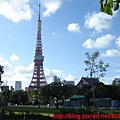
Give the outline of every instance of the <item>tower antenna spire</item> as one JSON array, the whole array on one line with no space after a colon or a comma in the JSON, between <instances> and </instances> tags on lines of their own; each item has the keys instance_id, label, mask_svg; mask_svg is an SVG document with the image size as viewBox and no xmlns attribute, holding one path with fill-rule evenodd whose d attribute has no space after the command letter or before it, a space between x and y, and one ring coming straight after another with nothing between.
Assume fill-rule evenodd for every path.
<instances>
[{"instance_id":1,"label":"tower antenna spire","mask_svg":"<svg viewBox=\"0 0 120 120\"><path fill-rule=\"evenodd\" d=\"M40 21L40 9L41 3L40 5L40 0L39 1L39 18L38 18Z\"/></svg>"}]
</instances>

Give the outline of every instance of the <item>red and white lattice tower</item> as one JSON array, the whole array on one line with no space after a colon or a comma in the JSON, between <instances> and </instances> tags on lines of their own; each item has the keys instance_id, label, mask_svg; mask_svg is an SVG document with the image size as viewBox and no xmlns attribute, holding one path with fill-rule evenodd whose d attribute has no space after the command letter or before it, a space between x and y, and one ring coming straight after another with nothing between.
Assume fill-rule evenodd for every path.
<instances>
[{"instance_id":1,"label":"red and white lattice tower","mask_svg":"<svg viewBox=\"0 0 120 120\"><path fill-rule=\"evenodd\" d=\"M30 84L28 88L28 92L30 90L37 90L42 86L46 84L47 84L47 82L45 78L43 66L44 56L42 54L42 47L41 32L41 26L40 11L40 3L39 6L39 14L37 24L37 32L36 47L34 59L34 69L32 79Z\"/></svg>"}]
</instances>

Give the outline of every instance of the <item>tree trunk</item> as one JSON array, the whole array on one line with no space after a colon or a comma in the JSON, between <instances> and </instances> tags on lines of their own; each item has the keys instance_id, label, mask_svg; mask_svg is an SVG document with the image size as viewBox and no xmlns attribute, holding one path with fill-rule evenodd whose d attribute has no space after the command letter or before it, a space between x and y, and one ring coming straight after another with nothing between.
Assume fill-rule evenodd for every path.
<instances>
[{"instance_id":1,"label":"tree trunk","mask_svg":"<svg viewBox=\"0 0 120 120\"><path fill-rule=\"evenodd\" d=\"M56 109L59 109L59 102L58 104L59 99L57 97L56 104Z\"/></svg>"}]
</instances>

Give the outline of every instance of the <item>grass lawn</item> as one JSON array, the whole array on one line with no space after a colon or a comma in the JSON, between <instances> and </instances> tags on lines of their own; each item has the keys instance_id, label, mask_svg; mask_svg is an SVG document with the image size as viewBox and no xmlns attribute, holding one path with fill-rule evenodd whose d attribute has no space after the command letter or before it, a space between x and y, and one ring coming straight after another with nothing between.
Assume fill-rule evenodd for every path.
<instances>
[{"instance_id":1,"label":"grass lawn","mask_svg":"<svg viewBox=\"0 0 120 120\"><path fill-rule=\"evenodd\" d=\"M59 109L53 108L45 108L31 107L20 107L16 106L18 107L0 107L0 109L4 108L6 110L4 111L17 112L15 113L19 112L17 113L24 113L26 112L35 113L33 114L38 113L45 115L51 115L55 113L58 113L59 111Z\"/></svg>"},{"instance_id":2,"label":"grass lawn","mask_svg":"<svg viewBox=\"0 0 120 120\"><path fill-rule=\"evenodd\" d=\"M8 107L1 107L0 105L0 110L3 108L4 108L5 111L7 112L7 111L11 112L20 113L26 113L27 112L35 114L36 114L51 115L56 113L60 113L60 110L55 108L48 108L50 107L46 108L48 107L44 108L32 107L33 106L25 107L26 106L21 107L21 106L14 107L12 106L10 107L6 106ZM114 113L119 114L120 113L120 109L116 110L102 110L103 113Z\"/></svg>"}]
</instances>

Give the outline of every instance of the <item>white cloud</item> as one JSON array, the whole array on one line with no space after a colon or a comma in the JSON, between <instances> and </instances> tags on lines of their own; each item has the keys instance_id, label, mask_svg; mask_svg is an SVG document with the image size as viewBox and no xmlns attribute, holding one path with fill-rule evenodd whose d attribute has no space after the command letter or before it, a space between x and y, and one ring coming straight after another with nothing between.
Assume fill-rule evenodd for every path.
<instances>
[{"instance_id":1,"label":"white cloud","mask_svg":"<svg viewBox=\"0 0 120 120\"><path fill-rule=\"evenodd\" d=\"M4 59L2 55L0 55L0 63L3 67L4 66L5 71L9 71L11 69L12 65L5 59Z\"/></svg>"},{"instance_id":2,"label":"white cloud","mask_svg":"<svg viewBox=\"0 0 120 120\"><path fill-rule=\"evenodd\" d=\"M109 50L107 50L105 54L104 52L101 56L102 57L115 57L120 56L120 51L113 49Z\"/></svg>"},{"instance_id":3,"label":"white cloud","mask_svg":"<svg viewBox=\"0 0 120 120\"><path fill-rule=\"evenodd\" d=\"M15 86L15 81L22 81L22 88L25 89L23 88L28 87L31 81L33 73L34 67L34 63L29 64L31 65L25 66L17 66L14 68L12 68L12 66L6 59L5 60L1 54L0 56L0 64L4 66L4 71L5 71L2 77L2 79L4 82L4 84L6 80L8 81L8 85L11 86L15 87L13 86ZM65 73L63 71L59 70L50 70L46 68L45 67L44 71L46 79L48 83L48 84L52 82L53 82L53 78L54 76L58 76L59 77L61 81L65 79L68 80L77 80L77 78L72 75L68 74L70 75L65 75Z\"/></svg>"},{"instance_id":4,"label":"white cloud","mask_svg":"<svg viewBox=\"0 0 120 120\"><path fill-rule=\"evenodd\" d=\"M55 76L59 77L62 82L64 80L69 81L78 81L78 78L70 74L66 75L65 74L63 71L59 70L53 70L45 69L45 76L48 83L48 84L52 82L53 82L53 77Z\"/></svg>"},{"instance_id":5,"label":"white cloud","mask_svg":"<svg viewBox=\"0 0 120 120\"><path fill-rule=\"evenodd\" d=\"M117 38L115 42L116 42L117 45L120 49L120 37L118 38Z\"/></svg>"},{"instance_id":6,"label":"white cloud","mask_svg":"<svg viewBox=\"0 0 120 120\"><path fill-rule=\"evenodd\" d=\"M46 16L50 16L56 12L61 6L62 2L62 0L43 0L41 1L43 5L44 8L45 6L45 11L43 13L44 18Z\"/></svg>"},{"instance_id":7,"label":"white cloud","mask_svg":"<svg viewBox=\"0 0 120 120\"><path fill-rule=\"evenodd\" d=\"M13 54L12 55L10 58L11 61L15 61L20 59L17 55Z\"/></svg>"},{"instance_id":8,"label":"white cloud","mask_svg":"<svg viewBox=\"0 0 120 120\"><path fill-rule=\"evenodd\" d=\"M30 83L32 77L33 67L34 69L34 65L32 62L28 67L22 66L18 66L14 68L13 68L11 63L10 65L10 62L4 58L2 57L4 56L0 55L0 63L3 67L4 65L4 72L2 76L2 82L3 80L5 85L6 79L8 81L8 85L13 86L16 84L14 82L18 80L22 81L24 85L23 87L28 86Z\"/></svg>"},{"instance_id":9,"label":"white cloud","mask_svg":"<svg viewBox=\"0 0 120 120\"><path fill-rule=\"evenodd\" d=\"M13 75L11 71L12 66L6 59L5 60L1 54L0 56L0 63L4 68L3 67L4 72L2 76L2 81L8 80L8 78L12 75Z\"/></svg>"},{"instance_id":10,"label":"white cloud","mask_svg":"<svg viewBox=\"0 0 120 120\"><path fill-rule=\"evenodd\" d=\"M65 80L70 81L78 81L78 78L70 74L64 78Z\"/></svg>"},{"instance_id":11,"label":"white cloud","mask_svg":"<svg viewBox=\"0 0 120 120\"><path fill-rule=\"evenodd\" d=\"M115 36L111 35L112 34L108 34L103 36L102 36L98 38L95 40L89 39L85 41L82 45L83 47L91 49L94 48L104 48L108 46L109 44L110 46L111 41L115 39Z\"/></svg>"},{"instance_id":12,"label":"white cloud","mask_svg":"<svg viewBox=\"0 0 120 120\"><path fill-rule=\"evenodd\" d=\"M33 70L34 66L32 62L28 67L22 66L18 66L13 69L15 70L8 71L7 72L5 68L5 74L3 74L3 80L8 80L8 85L13 86L15 85L15 81L22 81L22 86L23 84L22 88L26 87L27 85L28 87L31 81Z\"/></svg>"},{"instance_id":13,"label":"white cloud","mask_svg":"<svg viewBox=\"0 0 120 120\"><path fill-rule=\"evenodd\" d=\"M50 70L46 68L45 69L45 76L48 83L48 84L52 82L53 82L53 77L56 76L60 78L62 80L64 77L64 73L60 70Z\"/></svg>"},{"instance_id":14,"label":"white cloud","mask_svg":"<svg viewBox=\"0 0 120 120\"><path fill-rule=\"evenodd\" d=\"M14 68L14 74L23 76L28 76L28 79L30 74L32 74L34 67L34 63L31 63L28 67L22 66L18 66ZM31 77L32 77L32 76L31 75ZM28 74L28 75L27 75L27 74Z\"/></svg>"},{"instance_id":15,"label":"white cloud","mask_svg":"<svg viewBox=\"0 0 120 120\"><path fill-rule=\"evenodd\" d=\"M52 35L55 36L56 34L57 33L53 32Z\"/></svg>"},{"instance_id":16,"label":"white cloud","mask_svg":"<svg viewBox=\"0 0 120 120\"><path fill-rule=\"evenodd\" d=\"M26 70L29 72L33 71L34 67L34 62L32 63L28 66Z\"/></svg>"},{"instance_id":17,"label":"white cloud","mask_svg":"<svg viewBox=\"0 0 120 120\"><path fill-rule=\"evenodd\" d=\"M69 30L67 31L74 32L80 32L80 27L78 23L72 23L70 24L69 24L67 28Z\"/></svg>"},{"instance_id":18,"label":"white cloud","mask_svg":"<svg viewBox=\"0 0 120 120\"><path fill-rule=\"evenodd\" d=\"M92 29L90 28L95 29L96 32L102 32L102 30L111 28L112 24L112 22L111 22L113 17L115 16L111 16L106 14L102 12L98 13L90 13L92 14L88 13L89 14L85 15L85 27L89 28Z\"/></svg>"},{"instance_id":19,"label":"white cloud","mask_svg":"<svg viewBox=\"0 0 120 120\"><path fill-rule=\"evenodd\" d=\"M13 21L14 22L18 22L22 20L30 20L32 17L32 12L28 3L30 1L28 0L0 0L0 14L4 15L5 17Z\"/></svg>"}]
</instances>

